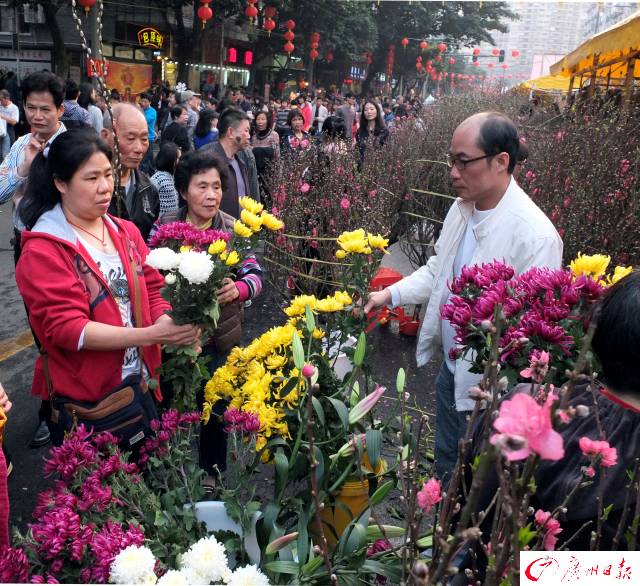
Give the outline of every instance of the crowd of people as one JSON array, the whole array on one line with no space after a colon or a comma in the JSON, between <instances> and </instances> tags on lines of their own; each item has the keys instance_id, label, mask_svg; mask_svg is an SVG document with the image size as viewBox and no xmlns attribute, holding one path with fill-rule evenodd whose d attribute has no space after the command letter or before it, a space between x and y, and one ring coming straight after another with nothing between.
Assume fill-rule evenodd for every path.
<instances>
[{"instance_id":1,"label":"crowd of people","mask_svg":"<svg viewBox=\"0 0 640 586\"><path fill-rule=\"evenodd\" d=\"M66 429L60 411L69 400L94 406L121 389L132 388L145 410L153 412L148 384L162 360L161 345L198 346L200 332L196 325L176 325L165 312L170 307L160 294L163 278L145 263L149 238L163 222L186 221L201 231L211 228L232 232L234 220L240 217L240 197L247 196L268 200L268 172L271 161L307 148L356 149L359 155L385 144L393 127L419 117L422 101L303 93L288 100L252 101L242 91L231 92L219 101L187 90L143 93L135 104L123 100L113 91L109 112L90 86L63 81L47 71L29 75L21 85L21 104L30 132L15 138L0 167L0 204L13 199L16 278L40 354L35 366L33 392L41 399L40 420L32 445L59 444ZM436 384L436 471L445 480L455 465L459 442L474 404L467 391L479 381L461 358L453 359L454 332L438 311L451 295L446 285L467 266L502 259L520 273L532 267L560 268L562 261L562 239L549 219L518 185L513 175L523 151L515 124L504 115L488 112L467 118L453 133L447 159L453 187L458 197L448 214L429 264L387 289L370 295L365 312L387 305L426 304L417 345L418 366L438 356L442 363ZM255 256L249 256L217 293L223 309L217 334L200 349L208 358L211 369L223 363L242 332L242 307L262 290L262 271ZM602 398L637 413L637 391L615 377L626 365L610 362L612 344L634 347L640 336L635 310L624 319L629 329L595 348L602 361L610 392L623 394L626 402ZM201 465L210 475L224 467L224 433L214 424L201 433ZM607 311L621 313L620 303L638 304L638 278L613 286L602 311L607 324ZM0 92L0 119L9 127L16 124L12 98L5 89ZM120 171L111 167L116 133L119 147ZM633 372L628 380L640 380Z\"/></svg>"}]
</instances>

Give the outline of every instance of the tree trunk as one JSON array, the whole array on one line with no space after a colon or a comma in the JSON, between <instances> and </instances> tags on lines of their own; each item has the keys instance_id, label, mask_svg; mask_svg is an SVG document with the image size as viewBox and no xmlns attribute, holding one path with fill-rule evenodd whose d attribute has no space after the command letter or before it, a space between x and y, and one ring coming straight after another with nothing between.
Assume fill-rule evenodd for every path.
<instances>
[{"instance_id":1,"label":"tree trunk","mask_svg":"<svg viewBox=\"0 0 640 586\"><path fill-rule=\"evenodd\" d=\"M177 80L179 82L187 83L187 68L186 64L188 60L189 52L188 42L186 37L186 33L182 11L182 3L178 0L174 1L174 13L176 21L175 37L177 48L176 46L176 51L178 63Z\"/></svg>"},{"instance_id":2,"label":"tree trunk","mask_svg":"<svg viewBox=\"0 0 640 586\"><path fill-rule=\"evenodd\" d=\"M53 72L63 79L68 78L69 68L69 57L65 49L65 42L57 20L57 14L59 10L59 6L54 5L50 0L46 0L41 2L46 23L52 38L52 62Z\"/></svg>"}]
</instances>

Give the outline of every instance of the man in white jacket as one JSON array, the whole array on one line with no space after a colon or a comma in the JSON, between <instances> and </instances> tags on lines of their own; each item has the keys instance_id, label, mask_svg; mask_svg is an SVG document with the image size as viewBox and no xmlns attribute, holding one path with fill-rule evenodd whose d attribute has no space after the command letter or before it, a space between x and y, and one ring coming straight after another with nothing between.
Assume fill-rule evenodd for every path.
<instances>
[{"instance_id":1,"label":"man in white jacket","mask_svg":"<svg viewBox=\"0 0 640 586\"><path fill-rule=\"evenodd\" d=\"M365 311L386 305L427 304L419 335L416 354L418 366L423 366L434 356L441 355L444 360L436 381L436 429L435 446L436 470L440 478L446 479L456 463L458 444L466 429L468 416L474 405L467 391L481 380L481 376L469 372L470 363L462 358L451 360L448 353L456 347L453 330L450 324L440 318L440 309L450 295L448 285L461 271L462 267L500 260L513 267L519 274L534 266L560 268L562 261L562 241L552 223L518 185L512 175L516 162L520 143L516 127L510 119L500 113L484 112L470 117L455 129L447 157L453 187L459 196L451 207L446 217L433 255L427 264L392 286L370 295Z\"/></svg>"}]
</instances>

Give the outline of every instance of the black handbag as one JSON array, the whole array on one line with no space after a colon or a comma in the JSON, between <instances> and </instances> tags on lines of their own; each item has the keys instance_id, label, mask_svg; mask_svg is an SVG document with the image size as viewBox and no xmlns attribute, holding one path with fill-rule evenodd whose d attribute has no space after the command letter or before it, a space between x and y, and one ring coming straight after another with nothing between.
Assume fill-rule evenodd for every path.
<instances>
[{"instance_id":1,"label":"black handbag","mask_svg":"<svg viewBox=\"0 0 640 586\"><path fill-rule=\"evenodd\" d=\"M124 451L137 451L142 441L151 435L151 421L158 417L154 399L144 378L143 357L142 348L138 348L140 364L140 374L130 375L98 402L86 402L55 395L48 367L48 356L42 351L43 369L51 403L50 431L53 445L59 445L63 442L65 434L70 432L82 424L93 433L110 432L119 438L119 448ZM138 272L137 264L131 258L130 263L133 276L134 301L133 306L136 327L141 327L142 319L140 289L137 276Z\"/></svg>"}]
</instances>

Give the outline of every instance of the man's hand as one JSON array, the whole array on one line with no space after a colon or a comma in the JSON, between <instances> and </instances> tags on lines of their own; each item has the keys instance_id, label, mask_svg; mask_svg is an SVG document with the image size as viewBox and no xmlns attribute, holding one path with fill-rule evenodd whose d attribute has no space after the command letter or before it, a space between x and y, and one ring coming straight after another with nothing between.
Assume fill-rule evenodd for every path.
<instances>
[{"instance_id":1,"label":"man's hand","mask_svg":"<svg viewBox=\"0 0 640 586\"><path fill-rule=\"evenodd\" d=\"M385 289L383 290L370 293L367 303L363 310L365 314L375 309L391 304L391 293L389 289Z\"/></svg>"},{"instance_id":2,"label":"man's hand","mask_svg":"<svg viewBox=\"0 0 640 586\"><path fill-rule=\"evenodd\" d=\"M222 287L217 291L218 302L222 305L232 302L239 297L239 292L234 281L230 278L224 278Z\"/></svg>"},{"instance_id":3,"label":"man's hand","mask_svg":"<svg viewBox=\"0 0 640 586\"><path fill-rule=\"evenodd\" d=\"M20 165L17 170L18 175L24 178L28 176L31 165L36 156L44 149L46 142L38 139L32 135L24 150L24 160Z\"/></svg>"}]
</instances>

